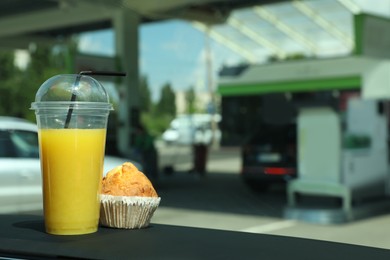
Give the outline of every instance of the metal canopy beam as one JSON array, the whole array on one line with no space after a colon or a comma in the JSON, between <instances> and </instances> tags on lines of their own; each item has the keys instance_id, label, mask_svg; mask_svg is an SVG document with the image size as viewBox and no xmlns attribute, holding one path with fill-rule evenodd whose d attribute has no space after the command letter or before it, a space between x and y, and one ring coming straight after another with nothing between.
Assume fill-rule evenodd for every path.
<instances>
[{"instance_id":1,"label":"metal canopy beam","mask_svg":"<svg viewBox=\"0 0 390 260\"><path fill-rule=\"evenodd\" d=\"M11 1L0 1L0 41L4 47L7 43L11 43L8 47L15 47L11 44L18 38L21 37L19 42L15 46L19 47L26 46L23 39L37 36L55 39L59 36L66 37L72 34L88 31L108 28L113 27L111 23L114 13L120 10L132 11L140 16L140 23L156 21L163 19L181 19L191 21L201 21L209 24L224 23L229 15L234 9L251 6L258 3L265 4L287 1L289 0L168 0L164 1L154 0L142 1L120 0L34 0L32 4L32 0L13 0Z\"/></svg>"},{"instance_id":2,"label":"metal canopy beam","mask_svg":"<svg viewBox=\"0 0 390 260\"><path fill-rule=\"evenodd\" d=\"M353 40L340 30L333 24L322 17L320 13L315 10L302 1L298 1L294 0L291 4L302 13L312 20L315 23L331 35L342 42L345 46L351 49L355 46Z\"/></svg>"},{"instance_id":3,"label":"metal canopy beam","mask_svg":"<svg viewBox=\"0 0 390 260\"><path fill-rule=\"evenodd\" d=\"M275 54L278 58L285 58L287 55L285 51L269 40L263 37L259 34L251 29L238 19L232 17L228 20L227 24L235 28L243 34L258 44L263 46L270 50L270 52Z\"/></svg>"},{"instance_id":4,"label":"metal canopy beam","mask_svg":"<svg viewBox=\"0 0 390 260\"><path fill-rule=\"evenodd\" d=\"M353 1L351 0L339 0L337 1L341 3L339 4L341 4L353 14L357 14L361 12L362 11L360 7Z\"/></svg>"},{"instance_id":5,"label":"metal canopy beam","mask_svg":"<svg viewBox=\"0 0 390 260\"><path fill-rule=\"evenodd\" d=\"M237 43L228 39L228 38L219 33L212 29L210 29L209 32L209 36L214 40L225 46L230 49L244 58L250 63L255 63L257 59L254 57L253 53L244 48ZM204 33L207 33L207 26L202 23L197 22L193 22L192 24L194 28L198 29L199 30Z\"/></svg>"},{"instance_id":6,"label":"metal canopy beam","mask_svg":"<svg viewBox=\"0 0 390 260\"><path fill-rule=\"evenodd\" d=\"M285 34L287 36L293 40L303 45L307 49L308 49L311 54L315 54L319 51L318 50L317 46L312 42L298 32L293 28L286 24L282 21L275 15L265 9L266 8L260 7L254 7L253 10L258 16L272 24L279 30Z\"/></svg>"},{"instance_id":7,"label":"metal canopy beam","mask_svg":"<svg viewBox=\"0 0 390 260\"><path fill-rule=\"evenodd\" d=\"M63 28L69 26L76 26L82 24L91 23L111 19L113 15L113 11L98 5L93 6L89 5L81 5L79 4L75 7L70 6L65 9L48 9L25 14L10 16L0 19L0 37L7 37L54 29L57 28Z\"/></svg>"},{"instance_id":8,"label":"metal canopy beam","mask_svg":"<svg viewBox=\"0 0 390 260\"><path fill-rule=\"evenodd\" d=\"M31 42L38 44L48 45L52 45L59 42L56 40L51 38L35 36L18 36L14 37L9 37L1 38L0 44L0 48L9 49L26 49L30 46Z\"/></svg>"}]
</instances>

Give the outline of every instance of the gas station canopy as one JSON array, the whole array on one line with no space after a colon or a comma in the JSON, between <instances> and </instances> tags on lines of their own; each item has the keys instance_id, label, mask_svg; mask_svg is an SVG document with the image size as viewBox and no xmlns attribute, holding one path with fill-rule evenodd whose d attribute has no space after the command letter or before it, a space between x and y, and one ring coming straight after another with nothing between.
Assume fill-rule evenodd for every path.
<instances>
[{"instance_id":1,"label":"gas station canopy","mask_svg":"<svg viewBox=\"0 0 390 260\"><path fill-rule=\"evenodd\" d=\"M78 0L5 0L0 2L0 47L26 48L30 42L55 42L75 33L111 28L113 27L113 18L117 10L125 10L136 13L140 18L140 24L144 23L172 19L180 19L190 21L194 27L208 34L214 40L238 54L245 63L260 63L268 59L284 59L290 57L313 57L344 56L353 53L355 47L354 15L366 11L359 0L291 0L173 0L165 1L153 0L143 1L121 0Z\"/></svg>"},{"instance_id":2,"label":"gas station canopy","mask_svg":"<svg viewBox=\"0 0 390 260\"><path fill-rule=\"evenodd\" d=\"M316 57L347 55L351 53L355 47L354 38L354 15L362 11L361 7L351 0L319 0L317 1L292 1L281 3L265 5L258 5L233 11L224 25L216 25L209 29L209 33L212 38L228 47L242 56L247 63L261 63L265 58L282 59L293 56ZM205 27L196 22L195 26L206 31Z\"/></svg>"},{"instance_id":3,"label":"gas station canopy","mask_svg":"<svg viewBox=\"0 0 390 260\"><path fill-rule=\"evenodd\" d=\"M207 31L212 38L237 53L248 63L258 63L268 58L283 59L290 56L299 55L309 57L317 57L350 54L354 48L353 29L353 15L362 11L362 7L354 0L318 0L314 1L250 0L177 0L162 1L156 0L143 1L121 0L76 0L5 0L0 2L0 47L25 48L31 41L40 42L49 42L56 41L74 33L110 28L112 24L113 12L119 9L126 9L140 15L140 22L143 23L168 19L181 19L191 21L195 27L203 31Z\"/></svg>"},{"instance_id":4,"label":"gas station canopy","mask_svg":"<svg viewBox=\"0 0 390 260\"><path fill-rule=\"evenodd\" d=\"M209 24L224 23L232 11L238 8L253 6L255 4L265 4L277 2L282 2L283 0L170 0L163 1L157 0L140 1L126 0L38 0L32 1L28 0L2 0L0 4L0 47L25 48L32 41L39 43L42 42L52 42L56 40L62 39L72 34L89 31L111 28L113 27L112 21L119 10L133 13L139 16L139 23L143 23L163 20L168 19L181 19Z\"/></svg>"}]
</instances>

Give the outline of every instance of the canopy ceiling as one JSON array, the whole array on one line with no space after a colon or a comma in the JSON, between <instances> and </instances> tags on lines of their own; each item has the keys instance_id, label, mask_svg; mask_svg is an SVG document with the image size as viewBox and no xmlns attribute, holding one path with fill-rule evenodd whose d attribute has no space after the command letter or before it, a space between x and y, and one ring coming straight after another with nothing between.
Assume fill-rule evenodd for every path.
<instances>
[{"instance_id":1,"label":"canopy ceiling","mask_svg":"<svg viewBox=\"0 0 390 260\"><path fill-rule=\"evenodd\" d=\"M71 34L108 28L112 27L112 20L117 10L127 9L140 15L141 23L171 19L182 19L190 21L194 27L208 34L211 38L240 55L246 63L258 63L270 58L279 59L294 56L318 57L344 55L352 53L355 47L353 18L356 13L365 12L362 0L245 0L148 0L142 1L124 0L3 0L0 3L0 47L26 48L31 41L40 42L57 41ZM376 5L389 2L390 0L380 0Z\"/></svg>"},{"instance_id":2,"label":"canopy ceiling","mask_svg":"<svg viewBox=\"0 0 390 260\"><path fill-rule=\"evenodd\" d=\"M233 11L224 24L208 27L200 23L194 23L195 27L202 31L209 33L210 37L236 52L248 63L258 63L270 58L277 59L283 59L293 56L318 57L346 55L352 53L355 47L354 34L354 14L364 11L354 0L313 0L311 1L291 1L280 3L264 5L258 5Z\"/></svg>"},{"instance_id":3,"label":"canopy ceiling","mask_svg":"<svg viewBox=\"0 0 390 260\"><path fill-rule=\"evenodd\" d=\"M118 9L127 9L140 15L142 23L154 21L158 21L162 19L185 19L193 21L198 21L203 23L212 24L224 22L232 10L257 4L264 4L283 1L284 0L163 0L150 0L144 1L122 0L16 0L2 0L0 3L0 45L3 47L24 48L30 41L44 41L57 40L62 37L75 33L108 28L112 27L112 19Z\"/></svg>"}]
</instances>

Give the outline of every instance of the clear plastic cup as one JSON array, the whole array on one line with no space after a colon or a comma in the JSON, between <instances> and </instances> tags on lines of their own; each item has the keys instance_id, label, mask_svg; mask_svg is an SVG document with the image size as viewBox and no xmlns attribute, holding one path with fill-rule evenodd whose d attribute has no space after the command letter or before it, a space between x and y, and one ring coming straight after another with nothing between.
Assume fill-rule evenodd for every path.
<instances>
[{"instance_id":1,"label":"clear plastic cup","mask_svg":"<svg viewBox=\"0 0 390 260\"><path fill-rule=\"evenodd\" d=\"M42 84L36 95L35 101L31 105L31 109L35 110L38 130L43 190L43 203L46 232L51 234L64 235L71 235L92 233L97 231L98 225L100 205L99 201L100 183L102 177L105 149L106 129L109 112L112 108L107 94L103 86L96 80L90 76L75 74L53 76Z\"/></svg>"}]
</instances>

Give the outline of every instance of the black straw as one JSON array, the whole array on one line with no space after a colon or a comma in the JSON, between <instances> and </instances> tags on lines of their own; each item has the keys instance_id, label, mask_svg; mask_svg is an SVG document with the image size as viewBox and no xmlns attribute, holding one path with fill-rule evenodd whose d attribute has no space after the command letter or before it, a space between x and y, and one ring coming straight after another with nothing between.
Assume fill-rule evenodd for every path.
<instances>
[{"instance_id":1,"label":"black straw","mask_svg":"<svg viewBox=\"0 0 390 260\"><path fill-rule=\"evenodd\" d=\"M120 72L99 71L98 71L81 71L77 76L74 85L74 90L77 86L78 87L82 75L90 75L109 76L126 76L126 73ZM73 110L73 105L72 103L69 107L65 123L64 128L69 128L69 125L71 118ZM71 102L77 101L76 100L77 97L75 91L72 91Z\"/></svg>"},{"instance_id":2,"label":"black straw","mask_svg":"<svg viewBox=\"0 0 390 260\"><path fill-rule=\"evenodd\" d=\"M101 71L82 71L78 74L81 75L87 75L108 76L126 76L126 73L122 72L117 72ZM76 79L77 81L77 78Z\"/></svg>"}]
</instances>

